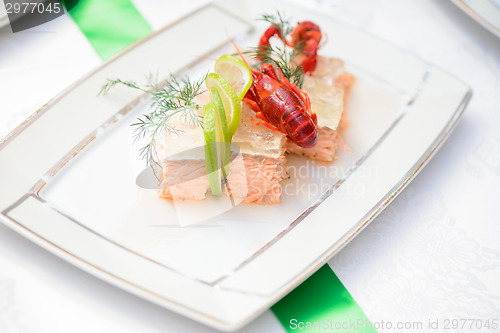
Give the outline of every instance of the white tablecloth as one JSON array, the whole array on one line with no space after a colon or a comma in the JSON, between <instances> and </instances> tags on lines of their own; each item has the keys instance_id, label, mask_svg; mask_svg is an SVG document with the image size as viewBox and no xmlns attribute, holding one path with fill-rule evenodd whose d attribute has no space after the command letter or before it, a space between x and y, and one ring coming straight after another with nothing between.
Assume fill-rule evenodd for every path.
<instances>
[{"instance_id":1,"label":"white tablecloth","mask_svg":"<svg viewBox=\"0 0 500 333\"><path fill-rule=\"evenodd\" d=\"M380 332L426 331L429 321L452 319L500 319L500 224L494 208L500 203L500 41L448 1L353 0L307 1L341 21L354 25L391 42L454 74L472 87L474 96L457 127L435 157L393 203L368 227L329 263L372 322L385 326ZM209 332L213 330L133 296L83 272L35 245L4 226L0 226L0 332L58 333L71 331L75 333L100 332ZM30 114L75 80L100 64L100 60L67 15L37 28L14 34L5 29L0 30L0 137L4 136ZM157 29L203 1L178 3L174 1L134 0L135 5L152 26ZM269 310L244 329L243 332L285 332ZM422 328L394 329L398 322L422 323ZM483 329L464 329L473 332L500 331ZM335 36L330 36L330 43L335 43Z\"/></svg>"}]
</instances>

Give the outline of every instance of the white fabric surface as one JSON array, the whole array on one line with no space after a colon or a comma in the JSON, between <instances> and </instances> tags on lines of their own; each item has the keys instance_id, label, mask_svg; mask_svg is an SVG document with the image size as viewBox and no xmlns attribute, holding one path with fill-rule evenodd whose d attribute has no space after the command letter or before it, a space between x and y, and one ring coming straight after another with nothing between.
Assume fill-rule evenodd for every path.
<instances>
[{"instance_id":1,"label":"white fabric surface","mask_svg":"<svg viewBox=\"0 0 500 333\"><path fill-rule=\"evenodd\" d=\"M351 0L307 1L340 20L356 26L393 43L452 73L470 85L474 91L474 96L456 129L434 158L396 200L367 228L329 263L370 319L376 322L421 321L425 330L429 319L500 319L500 228L494 208L500 197L500 40L473 21L448 1ZM98 280L50 254L5 227L0 225L0 332L58 333L63 332L209 332L213 330L149 303ZM5 29L0 30L0 138L4 136L34 111L79 77L100 64L100 60L69 17L65 16L29 31L13 34ZM198 1L180 6L174 1L133 0L139 10L155 29L173 20L185 11L204 2ZM285 331L269 311L244 328L243 332L281 332ZM379 329L380 333L411 330ZM471 332L486 332L495 330L464 329ZM336 36L329 36L331 44Z\"/></svg>"}]
</instances>

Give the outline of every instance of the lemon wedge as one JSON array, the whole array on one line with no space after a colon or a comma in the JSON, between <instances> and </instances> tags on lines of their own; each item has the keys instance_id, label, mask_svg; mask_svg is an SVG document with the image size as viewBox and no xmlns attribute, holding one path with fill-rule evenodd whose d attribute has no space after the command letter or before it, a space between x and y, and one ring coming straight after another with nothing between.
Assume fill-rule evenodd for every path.
<instances>
[{"instance_id":1,"label":"lemon wedge","mask_svg":"<svg viewBox=\"0 0 500 333\"><path fill-rule=\"evenodd\" d=\"M218 109L215 103L212 102L205 105L203 109L203 129L205 141L205 162L207 177L212 194L219 197L221 194L221 170L219 166L219 159L217 153L217 135L216 131L217 115Z\"/></svg>"},{"instance_id":2,"label":"lemon wedge","mask_svg":"<svg viewBox=\"0 0 500 333\"><path fill-rule=\"evenodd\" d=\"M216 61L215 66L215 73L219 75L225 79L231 86L235 92L239 100L241 101L253 83L251 70L245 62L239 58L231 55L223 55Z\"/></svg>"},{"instance_id":3,"label":"lemon wedge","mask_svg":"<svg viewBox=\"0 0 500 333\"><path fill-rule=\"evenodd\" d=\"M228 128L230 137L232 137L236 131L238 127L240 122L241 112L241 101L240 101L231 85L222 77L215 73L211 73L206 77L205 83L208 89L216 88L221 98L224 108L226 116L226 120L228 124Z\"/></svg>"}]
</instances>

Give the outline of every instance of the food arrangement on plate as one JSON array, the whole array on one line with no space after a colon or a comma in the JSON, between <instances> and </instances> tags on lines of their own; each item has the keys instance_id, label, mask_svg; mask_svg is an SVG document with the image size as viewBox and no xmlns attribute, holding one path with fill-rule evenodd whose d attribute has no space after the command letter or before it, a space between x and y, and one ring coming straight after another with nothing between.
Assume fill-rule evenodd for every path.
<instances>
[{"instance_id":1,"label":"food arrangement on plate","mask_svg":"<svg viewBox=\"0 0 500 333\"><path fill-rule=\"evenodd\" d=\"M225 195L238 202L264 204L278 204L281 198L280 182L287 178L286 165L287 153L319 161L332 162L338 150L348 149L340 136L347 123L344 119L345 98L354 81L354 76L344 70L344 62L340 59L321 56L318 51L326 39L319 26L309 20L293 25L278 12L276 15L263 15L262 19L271 24L261 37L257 47L242 51L233 43L236 50L233 55L223 55L215 63L215 71L196 81L186 77L179 80L173 75L162 85L150 81L145 88L133 82L118 79L108 80L100 92L107 93L115 84L122 84L152 94L151 113L142 115L135 124L135 139L149 141L140 151L150 167L156 170L160 184L159 196L171 200L183 199L204 200L208 195L217 196Z\"/></svg>"}]
</instances>

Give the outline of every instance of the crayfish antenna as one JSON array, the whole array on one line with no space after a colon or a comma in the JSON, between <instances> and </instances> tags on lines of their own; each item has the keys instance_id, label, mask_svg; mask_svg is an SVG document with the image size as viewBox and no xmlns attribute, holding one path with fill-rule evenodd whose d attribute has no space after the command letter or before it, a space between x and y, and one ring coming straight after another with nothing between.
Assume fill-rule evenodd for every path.
<instances>
[{"instance_id":1,"label":"crayfish antenna","mask_svg":"<svg viewBox=\"0 0 500 333\"><path fill-rule=\"evenodd\" d=\"M195 56L201 59L207 60L216 61L216 59L211 57L200 55Z\"/></svg>"},{"instance_id":2,"label":"crayfish antenna","mask_svg":"<svg viewBox=\"0 0 500 333\"><path fill-rule=\"evenodd\" d=\"M321 41L318 46L318 50L319 49L323 47L327 44L328 40L328 36L327 33L322 33L322 37L323 37Z\"/></svg>"},{"instance_id":3,"label":"crayfish antenna","mask_svg":"<svg viewBox=\"0 0 500 333\"><path fill-rule=\"evenodd\" d=\"M246 60L243 56L243 55L237 46L226 31L226 35L231 44L233 45L240 57L245 63L249 68L251 68L249 64L248 64Z\"/></svg>"}]
</instances>

